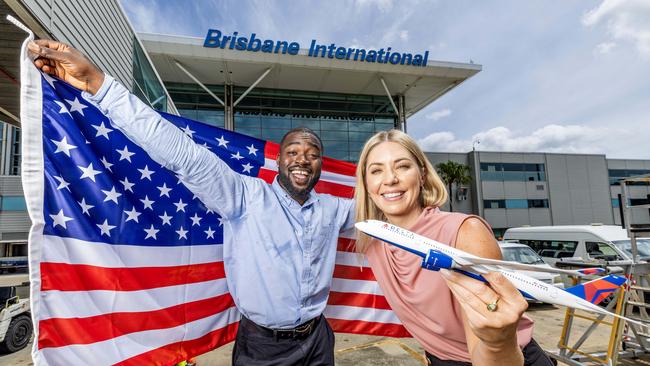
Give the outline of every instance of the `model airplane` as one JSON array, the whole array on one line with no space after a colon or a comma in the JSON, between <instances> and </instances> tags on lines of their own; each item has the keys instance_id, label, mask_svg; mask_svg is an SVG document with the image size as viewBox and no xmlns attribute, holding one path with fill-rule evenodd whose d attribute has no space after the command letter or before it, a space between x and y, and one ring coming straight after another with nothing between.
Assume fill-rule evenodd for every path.
<instances>
[{"instance_id":1,"label":"model airplane","mask_svg":"<svg viewBox=\"0 0 650 366\"><path fill-rule=\"evenodd\" d=\"M452 270L487 283L482 274L494 271L502 273L519 290L524 297L534 300L613 316L640 325L647 326L647 324L610 312L597 305L603 300L627 281L623 276L610 275L565 289L561 289L512 270L561 273L577 276L602 273L606 270L599 268L589 268L577 270L567 270L552 268L546 268L513 262L492 259L482 258L438 242L394 225L376 220L355 223L356 228L370 236L388 243L419 256L423 258L422 263L423 268L436 271L442 268Z\"/></svg>"}]
</instances>

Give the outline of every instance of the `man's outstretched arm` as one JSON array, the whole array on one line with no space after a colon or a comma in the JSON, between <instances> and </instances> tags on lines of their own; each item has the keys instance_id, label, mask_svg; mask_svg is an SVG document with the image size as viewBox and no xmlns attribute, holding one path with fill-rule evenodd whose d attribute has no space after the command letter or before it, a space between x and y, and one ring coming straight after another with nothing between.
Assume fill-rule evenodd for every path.
<instances>
[{"instance_id":1,"label":"man's outstretched arm","mask_svg":"<svg viewBox=\"0 0 650 366\"><path fill-rule=\"evenodd\" d=\"M178 174L187 187L195 194L210 208L227 218L235 217L243 214L245 184L241 176L233 171L215 155L196 144L185 134L132 94L123 86L104 73L77 50L59 42L48 40L39 40L29 44L28 49L38 56L33 63L42 71L55 76L88 93L86 98L96 104L111 120L112 124L140 146L157 162Z\"/></svg>"}]
</instances>

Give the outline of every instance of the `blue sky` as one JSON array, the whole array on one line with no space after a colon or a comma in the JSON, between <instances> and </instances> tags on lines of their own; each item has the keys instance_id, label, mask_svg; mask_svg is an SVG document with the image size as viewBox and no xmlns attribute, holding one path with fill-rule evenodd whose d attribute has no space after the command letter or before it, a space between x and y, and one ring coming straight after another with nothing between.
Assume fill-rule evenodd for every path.
<instances>
[{"instance_id":1,"label":"blue sky","mask_svg":"<svg viewBox=\"0 0 650 366\"><path fill-rule=\"evenodd\" d=\"M183 1L123 0L122 4L136 31L204 37L210 27L226 32L255 33L266 39L285 39L307 45L314 38L320 42L368 48L392 47L397 50L416 52L429 50L431 60L466 62L472 61L484 66L481 72L409 119L407 131L428 151L470 151L474 141L479 150L506 151L533 151L607 154L611 158L629 158L650 159L650 6L650 0L457 0L437 1L399 0L299 1Z\"/></svg>"}]
</instances>

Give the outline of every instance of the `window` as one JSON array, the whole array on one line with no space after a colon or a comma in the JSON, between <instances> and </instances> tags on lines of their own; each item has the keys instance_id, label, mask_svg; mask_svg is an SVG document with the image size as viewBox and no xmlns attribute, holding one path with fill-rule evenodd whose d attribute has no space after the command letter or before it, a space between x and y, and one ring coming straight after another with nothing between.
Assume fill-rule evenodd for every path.
<instances>
[{"instance_id":1,"label":"window","mask_svg":"<svg viewBox=\"0 0 650 366\"><path fill-rule=\"evenodd\" d=\"M609 169L608 171L609 175L609 179L610 185L616 186L620 184L619 180L629 177L641 175L645 175L650 174L650 169ZM650 182L630 182L629 185L641 185L645 186L650 185Z\"/></svg>"},{"instance_id":2,"label":"window","mask_svg":"<svg viewBox=\"0 0 650 366\"><path fill-rule=\"evenodd\" d=\"M527 163L494 163L486 162L480 164L481 172L481 179L488 181L545 181L545 164Z\"/></svg>"},{"instance_id":3,"label":"window","mask_svg":"<svg viewBox=\"0 0 650 366\"><path fill-rule=\"evenodd\" d=\"M531 208L548 208L549 206L548 199L534 199L532 200L528 200L528 207Z\"/></svg>"},{"instance_id":4,"label":"window","mask_svg":"<svg viewBox=\"0 0 650 366\"><path fill-rule=\"evenodd\" d=\"M484 208L497 208L518 209L541 208L548 208L549 206L548 199L534 199L530 200L526 199L506 199L504 200L484 200L483 202Z\"/></svg>"},{"instance_id":5,"label":"window","mask_svg":"<svg viewBox=\"0 0 650 366\"><path fill-rule=\"evenodd\" d=\"M612 207L617 208L619 207L619 199L615 198L617 199L612 198L611 200L612 204Z\"/></svg>"},{"instance_id":6,"label":"window","mask_svg":"<svg viewBox=\"0 0 650 366\"><path fill-rule=\"evenodd\" d=\"M484 208L489 208L493 209L500 208L506 208L505 201L506 200L483 200Z\"/></svg>"},{"instance_id":7,"label":"window","mask_svg":"<svg viewBox=\"0 0 650 366\"><path fill-rule=\"evenodd\" d=\"M507 199L506 201L505 199L505 204L506 208L513 209L527 209L528 207L528 201L524 199Z\"/></svg>"},{"instance_id":8,"label":"window","mask_svg":"<svg viewBox=\"0 0 650 366\"><path fill-rule=\"evenodd\" d=\"M25 200L23 196L0 196L0 211L27 211Z\"/></svg>"},{"instance_id":9,"label":"window","mask_svg":"<svg viewBox=\"0 0 650 366\"><path fill-rule=\"evenodd\" d=\"M517 240L521 243L528 245L542 257L561 258L571 257L574 255L578 242L574 241L562 241L540 240Z\"/></svg>"},{"instance_id":10,"label":"window","mask_svg":"<svg viewBox=\"0 0 650 366\"><path fill-rule=\"evenodd\" d=\"M585 242L585 248L587 252L588 257L592 259L615 260L623 260L617 253L609 244L600 242Z\"/></svg>"}]
</instances>

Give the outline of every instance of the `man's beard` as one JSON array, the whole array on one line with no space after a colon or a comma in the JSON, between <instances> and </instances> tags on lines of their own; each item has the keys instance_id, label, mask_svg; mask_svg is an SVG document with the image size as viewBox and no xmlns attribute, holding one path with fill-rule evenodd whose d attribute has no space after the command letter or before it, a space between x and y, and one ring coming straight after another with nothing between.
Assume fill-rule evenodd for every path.
<instances>
[{"instance_id":1,"label":"man's beard","mask_svg":"<svg viewBox=\"0 0 650 366\"><path fill-rule=\"evenodd\" d=\"M318 181L320 177L320 173L317 175L312 176L306 188L302 189L295 187L286 173L280 171L278 177L280 185L287 191L292 198L302 201L306 201L308 198L311 191Z\"/></svg>"}]
</instances>

